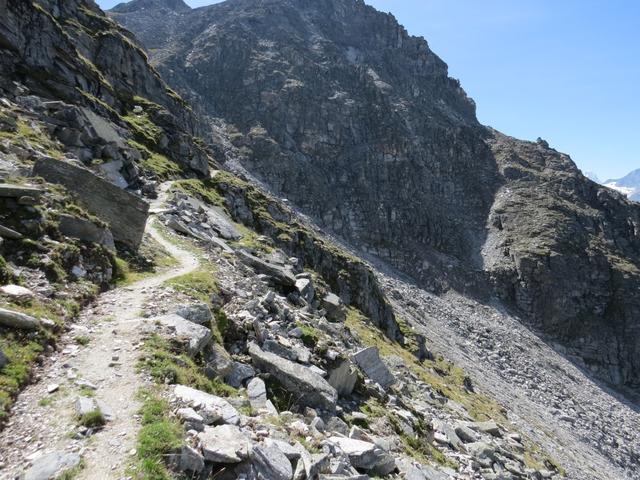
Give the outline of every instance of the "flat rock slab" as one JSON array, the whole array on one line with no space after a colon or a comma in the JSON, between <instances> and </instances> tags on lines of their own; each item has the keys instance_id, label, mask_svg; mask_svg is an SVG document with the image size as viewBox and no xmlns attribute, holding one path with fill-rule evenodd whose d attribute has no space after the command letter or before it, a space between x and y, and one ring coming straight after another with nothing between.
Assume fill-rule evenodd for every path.
<instances>
[{"instance_id":1,"label":"flat rock slab","mask_svg":"<svg viewBox=\"0 0 640 480\"><path fill-rule=\"evenodd\" d=\"M142 241L148 216L149 204L139 197L119 188L98 176L90 170L81 166L47 157L37 159L33 169L33 174L42 177L49 182L63 185L71 190L86 206L89 211L108 224L115 240L123 243L136 250Z\"/></svg>"},{"instance_id":2,"label":"flat rock slab","mask_svg":"<svg viewBox=\"0 0 640 480\"><path fill-rule=\"evenodd\" d=\"M79 465L81 458L77 453L58 452L54 452L38 458L34 461L32 467L22 476L23 480L49 480L56 477L60 474L73 468Z\"/></svg>"},{"instance_id":3,"label":"flat rock slab","mask_svg":"<svg viewBox=\"0 0 640 480\"><path fill-rule=\"evenodd\" d=\"M242 432L237 426L229 425L223 425L216 427L206 427L198 436L202 446L203 455L205 460L215 463L230 464L239 463L248 457L249 442Z\"/></svg>"},{"instance_id":4,"label":"flat rock slab","mask_svg":"<svg viewBox=\"0 0 640 480\"><path fill-rule=\"evenodd\" d=\"M253 445L250 451L250 458L254 469L257 474L257 477L272 480L291 480L293 476L293 472L291 462L283 452L276 445Z\"/></svg>"},{"instance_id":5,"label":"flat rock slab","mask_svg":"<svg viewBox=\"0 0 640 480\"><path fill-rule=\"evenodd\" d=\"M369 347L354 354L352 358L369 378L373 381L377 383L385 389L393 385L396 381L394 376L385 364L381 361L377 347Z\"/></svg>"},{"instance_id":6,"label":"flat rock slab","mask_svg":"<svg viewBox=\"0 0 640 480\"><path fill-rule=\"evenodd\" d=\"M33 292L27 288L17 285L10 284L0 287L0 293L15 299L31 299L35 296Z\"/></svg>"},{"instance_id":7,"label":"flat rock slab","mask_svg":"<svg viewBox=\"0 0 640 480\"><path fill-rule=\"evenodd\" d=\"M248 395L250 404L253 410L258 411L263 409L266 407L267 397L266 387L264 381L261 379L256 377L249 382L247 386L247 395Z\"/></svg>"},{"instance_id":8,"label":"flat rock slab","mask_svg":"<svg viewBox=\"0 0 640 480\"><path fill-rule=\"evenodd\" d=\"M221 419L228 424L237 425L240 421L240 416L236 409L227 401L219 397L182 385L176 385L174 392L175 396L183 402L192 406L197 410L209 409L219 411Z\"/></svg>"},{"instance_id":9,"label":"flat rock slab","mask_svg":"<svg viewBox=\"0 0 640 480\"><path fill-rule=\"evenodd\" d=\"M272 353L263 351L258 345L252 342L249 346L249 353L252 358L254 366L263 371L272 375L287 389L294 394L296 401L299 405L321 408L331 412L335 410L338 395L336 391L324 378L301 365L280 357Z\"/></svg>"},{"instance_id":10,"label":"flat rock slab","mask_svg":"<svg viewBox=\"0 0 640 480\"><path fill-rule=\"evenodd\" d=\"M41 326L41 322L37 319L28 315L10 310L0 308L0 326L25 330L36 330Z\"/></svg>"},{"instance_id":11,"label":"flat rock slab","mask_svg":"<svg viewBox=\"0 0 640 480\"><path fill-rule=\"evenodd\" d=\"M348 396L352 393L358 378L357 370L354 364L349 360L345 360L340 363L340 365L331 371L328 382L335 388L341 397Z\"/></svg>"},{"instance_id":12,"label":"flat rock slab","mask_svg":"<svg viewBox=\"0 0 640 480\"><path fill-rule=\"evenodd\" d=\"M395 460L389 454L372 443L343 437L329 437L328 442L337 447L348 456L352 464L355 468L364 470L375 475L386 475L394 471L396 467Z\"/></svg>"},{"instance_id":13,"label":"flat rock slab","mask_svg":"<svg viewBox=\"0 0 640 480\"><path fill-rule=\"evenodd\" d=\"M273 264L259 258L243 250L238 250L236 253L240 260L247 265L253 268L259 273L265 274L272 278L275 282L287 287L295 287L296 279L291 269L287 267Z\"/></svg>"},{"instance_id":14,"label":"flat rock slab","mask_svg":"<svg viewBox=\"0 0 640 480\"><path fill-rule=\"evenodd\" d=\"M213 318L213 315L209 306L204 303L195 303L197 304L186 305L182 305L177 308L176 314L196 324L205 326L210 324Z\"/></svg>"},{"instance_id":15,"label":"flat rock slab","mask_svg":"<svg viewBox=\"0 0 640 480\"><path fill-rule=\"evenodd\" d=\"M171 314L154 318L150 321L159 323L170 331L173 338L182 338L186 340L189 355L194 356L203 350L209 344L212 339L212 333L210 329L192 322L176 314Z\"/></svg>"},{"instance_id":16,"label":"flat rock slab","mask_svg":"<svg viewBox=\"0 0 640 480\"><path fill-rule=\"evenodd\" d=\"M102 227L88 220L69 215L64 214L59 217L59 229L61 234L68 237L77 239L102 245L111 250L115 250L115 245L113 236L111 232L108 228Z\"/></svg>"},{"instance_id":17,"label":"flat rock slab","mask_svg":"<svg viewBox=\"0 0 640 480\"><path fill-rule=\"evenodd\" d=\"M27 186L8 184L0 184L0 197L10 198L31 197L37 198L41 196L43 192L43 189L31 186Z\"/></svg>"}]
</instances>

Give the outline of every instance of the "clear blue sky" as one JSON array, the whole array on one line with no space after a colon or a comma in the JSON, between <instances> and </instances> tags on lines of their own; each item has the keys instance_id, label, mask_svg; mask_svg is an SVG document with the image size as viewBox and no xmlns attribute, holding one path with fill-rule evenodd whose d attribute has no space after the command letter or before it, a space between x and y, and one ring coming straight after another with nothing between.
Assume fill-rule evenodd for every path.
<instances>
[{"instance_id":1,"label":"clear blue sky","mask_svg":"<svg viewBox=\"0 0 640 480\"><path fill-rule=\"evenodd\" d=\"M365 0L380 10L392 12L411 34L425 36L433 50L449 64L451 76L459 78L468 94L477 101L480 121L510 135L525 139L545 138L555 148L569 154L583 170L596 172L603 179L621 176L640 166L640 0ZM217 3L211 0L186 0L193 7ZM104 9L120 2L112 0L97 0Z\"/></svg>"}]
</instances>

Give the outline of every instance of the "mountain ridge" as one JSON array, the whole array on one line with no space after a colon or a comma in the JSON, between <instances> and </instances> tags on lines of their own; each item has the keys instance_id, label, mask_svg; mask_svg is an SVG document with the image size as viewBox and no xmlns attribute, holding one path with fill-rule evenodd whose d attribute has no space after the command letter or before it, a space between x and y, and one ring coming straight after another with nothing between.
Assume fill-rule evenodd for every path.
<instances>
[{"instance_id":1,"label":"mountain ridge","mask_svg":"<svg viewBox=\"0 0 640 480\"><path fill-rule=\"evenodd\" d=\"M640 169L636 169L623 177L616 179L610 179L602 183L606 186L622 193L632 200L640 202Z\"/></svg>"},{"instance_id":2,"label":"mountain ridge","mask_svg":"<svg viewBox=\"0 0 640 480\"><path fill-rule=\"evenodd\" d=\"M637 335L640 328L634 314L640 307L631 294L640 281L639 208L584 177L569 156L551 149L545 141L521 142L477 123L474 104L456 80L449 78L446 63L433 53L424 39L410 36L392 15L381 13L357 0L239 1L218 3L157 22L159 17L116 15L116 19L136 32L167 81L198 106L202 119L222 118L226 126L214 131L213 138L223 139L227 155L279 195L287 198L329 230L415 278L422 285L438 293L451 288L488 300L494 295L523 314L531 326L557 339L583 359L594 373L614 384L639 387L640 350L623 331ZM169 28L173 33L159 41L152 33L159 28ZM594 269L599 272L591 282L582 282Z\"/></svg>"}]
</instances>

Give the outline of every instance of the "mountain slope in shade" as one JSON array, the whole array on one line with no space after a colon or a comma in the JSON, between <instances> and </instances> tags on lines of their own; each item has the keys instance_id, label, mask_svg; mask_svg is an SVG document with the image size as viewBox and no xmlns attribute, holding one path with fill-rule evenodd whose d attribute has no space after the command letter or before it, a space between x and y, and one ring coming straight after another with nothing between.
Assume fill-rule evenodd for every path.
<instances>
[{"instance_id":1,"label":"mountain slope in shade","mask_svg":"<svg viewBox=\"0 0 640 480\"><path fill-rule=\"evenodd\" d=\"M604 182L604 185L620 192L627 196L630 200L639 201L640 203L640 169L638 169L619 179L611 179Z\"/></svg>"},{"instance_id":2,"label":"mountain slope in shade","mask_svg":"<svg viewBox=\"0 0 640 480\"><path fill-rule=\"evenodd\" d=\"M640 388L640 242L640 207L584 177L569 156L552 149L543 139L535 143L520 141L481 125L475 117L475 104L448 74L447 64L431 51L425 39L410 36L392 15L380 13L359 0L234 0L169 16L134 10L113 16L138 35L166 80L200 108L203 122L212 117L225 121L226 131L215 131L228 162L236 162L329 230L412 277L417 283L439 294L451 289L488 301L497 298L522 315L527 324L553 338L601 378L616 385Z\"/></svg>"}]
</instances>

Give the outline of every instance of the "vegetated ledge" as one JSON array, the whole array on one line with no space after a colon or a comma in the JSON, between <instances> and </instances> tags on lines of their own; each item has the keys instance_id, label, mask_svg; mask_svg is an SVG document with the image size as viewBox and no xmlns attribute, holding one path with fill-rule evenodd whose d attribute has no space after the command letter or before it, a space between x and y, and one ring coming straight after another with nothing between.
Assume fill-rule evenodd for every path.
<instances>
[{"instance_id":1,"label":"vegetated ledge","mask_svg":"<svg viewBox=\"0 0 640 480\"><path fill-rule=\"evenodd\" d=\"M345 303L360 310L391 339L402 341L402 335L391 306L385 297L372 271L364 262L323 238L297 220L294 213L275 199L247 182L228 172L218 171L213 174L211 179L187 181L195 184L188 188L183 184L181 188L209 203L213 203L226 208L233 219L260 234L270 237L276 246L291 256L298 258L304 266L317 272L334 292L338 294Z\"/></svg>"}]
</instances>

